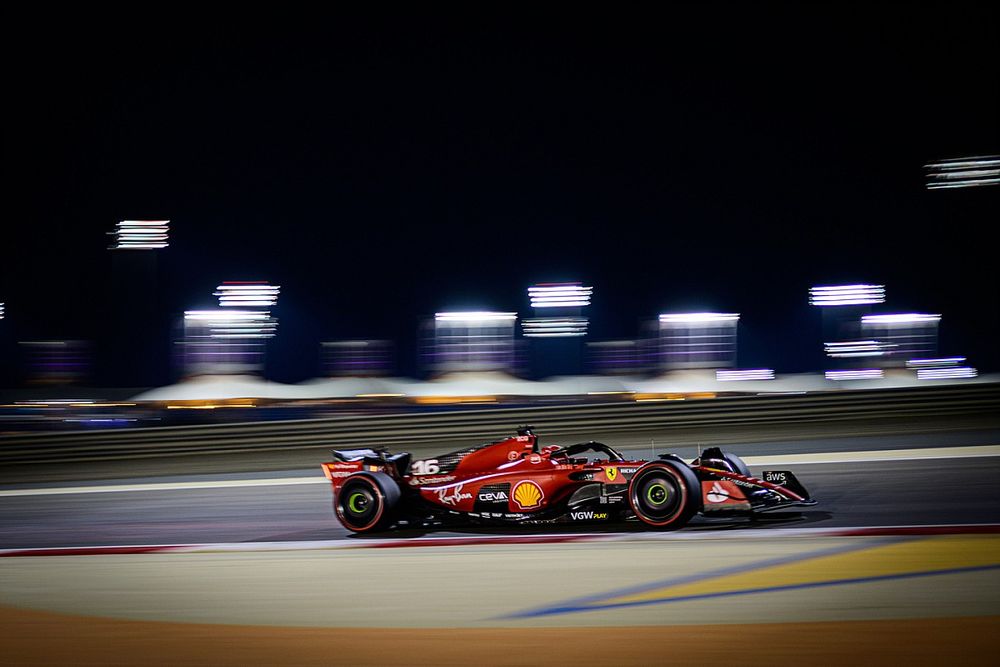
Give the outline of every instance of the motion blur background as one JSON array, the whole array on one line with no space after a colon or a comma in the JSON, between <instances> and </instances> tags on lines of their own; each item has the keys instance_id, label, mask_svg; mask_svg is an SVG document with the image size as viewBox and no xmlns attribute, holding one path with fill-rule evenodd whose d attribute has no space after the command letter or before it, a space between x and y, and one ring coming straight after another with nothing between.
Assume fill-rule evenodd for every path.
<instances>
[{"instance_id":1,"label":"motion blur background","mask_svg":"<svg viewBox=\"0 0 1000 667\"><path fill-rule=\"evenodd\" d=\"M527 284L581 280L597 289L590 316L590 340L635 338L641 321L671 310L741 312L740 365L788 372L822 370L821 328L804 295L811 285L867 282L888 285L895 310L945 314L941 346L968 356L981 371L998 368L995 245L990 239L1000 188L926 190L923 165L935 159L998 153L998 90L993 77L997 39L996 10L987 4L943 7L806 7L674 6L653 17L629 13L526 16L498 9L434 17L409 12L377 19L340 12L306 27L297 21L203 23L183 16L62 15L55 21L13 12L5 41L4 172L6 214L0 289L7 315L0 323L0 384L13 387L27 380L21 340L88 340L88 384L140 387L164 385L181 376L171 347L183 311L213 304L212 290L224 280L267 280L282 287L279 335L270 343L264 376L284 383L321 375L320 341L369 338L392 341L396 374L420 375L418 324L438 310L523 310ZM171 219L171 244L144 268L106 249L117 220Z\"/></svg>"}]
</instances>

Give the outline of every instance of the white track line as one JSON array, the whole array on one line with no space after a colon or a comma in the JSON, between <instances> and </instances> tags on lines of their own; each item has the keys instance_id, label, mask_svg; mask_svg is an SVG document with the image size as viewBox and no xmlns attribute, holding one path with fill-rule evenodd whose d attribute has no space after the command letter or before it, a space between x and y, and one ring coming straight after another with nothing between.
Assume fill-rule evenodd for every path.
<instances>
[{"instance_id":1,"label":"white track line","mask_svg":"<svg viewBox=\"0 0 1000 667\"><path fill-rule=\"evenodd\" d=\"M932 448L818 453L806 453L770 456L758 456L742 457L745 463L756 466L773 465L846 463L903 460L918 460L1000 456L1000 446L992 445L983 446L949 447Z\"/></svg>"},{"instance_id":2,"label":"white track line","mask_svg":"<svg viewBox=\"0 0 1000 667\"><path fill-rule=\"evenodd\" d=\"M0 490L0 497L59 495L119 492L132 492L163 491L271 486L301 485L308 484L329 483L324 476L318 475L314 477L292 477L280 478L192 481L168 483L156 483L113 485L101 485Z\"/></svg>"},{"instance_id":3,"label":"white track line","mask_svg":"<svg viewBox=\"0 0 1000 667\"><path fill-rule=\"evenodd\" d=\"M746 529L726 531L705 530L670 532L590 533L564 533L521 535L479 535L403 538L256 542L142 545L108 545L73 547L52 547L0 549L0 556L107 555L109 551L123 553L133 550L138 554L151 553L186 554L232 552L304 551L338 549L450 547L560 543L564 541L581 542L623 542L731 540L764 539L772 542L781 539L828 537L862 538L884 536L975 534L980 533L999 534L1000 524L945 524L806 528Z\"/></svg>"},{"instance_id":4,"label":"white track line","mask_svg":"<svg viewBox=\"0 0 1000 667\"><path fill-rule=\"evenodd\" d=\"M1000 456L1000 445L977 446L820 453L746 457L743 461L752 466L762 466L808 464L825 464L867 462ZM216 480L114 485L100 485L61 487L50 487L0 490L0 497L14 497L100 493L164 491L320 484L328 483L325 477L317 476L254 479Z\"/></svg>"}]
</instances>

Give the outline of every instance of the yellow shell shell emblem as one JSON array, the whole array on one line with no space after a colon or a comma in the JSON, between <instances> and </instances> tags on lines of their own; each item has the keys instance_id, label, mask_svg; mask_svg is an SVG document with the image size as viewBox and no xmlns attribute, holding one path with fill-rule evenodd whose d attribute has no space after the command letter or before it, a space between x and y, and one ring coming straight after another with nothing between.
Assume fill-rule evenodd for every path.
<instances>
[{"instance_id":1,"label":"yellow shell shell emblem","mask_svg":"<svg viewBox=\"0 0 1000 667\"><path fill-rule=\"evenodd\" d=\"M513 499L520 509L531 509L539 507L544 496L541 488L534 481L521 481L516 484L512 491L512 495Z\"/></svg>"},{"instance_id":2,"label":"yellow shell shell emblem","mask_svg":"<svg viewBox=\"0 0 1000 667\"><path fill-rule=\"evenodd\" d=\"M616 480L618 473L618 469L615 467L609 467L605 469L607 479L610 483Z\"/></svg>"}]
</instances>

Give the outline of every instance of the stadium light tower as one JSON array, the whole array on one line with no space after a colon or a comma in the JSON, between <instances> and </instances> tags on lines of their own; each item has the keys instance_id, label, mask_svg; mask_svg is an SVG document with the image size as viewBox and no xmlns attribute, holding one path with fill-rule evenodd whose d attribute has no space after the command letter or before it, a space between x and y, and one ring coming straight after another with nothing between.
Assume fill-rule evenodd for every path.
<instances>
[{"instance_id":1,"label":"stadium light tower","mask_svg":"<svg viewBox=\"0 0 1000 667\"><path fill-rule=\"evenodd\" d=\"M576 283L542 283L531 286L527 289L531 307L535 309L535 317L525 319L522 324L524 337L547 338L577 337L586 335L589 323L588 318L582 315L582 308L590 305L593 288Z\"/></svg>"},{"instance_id":2,"label":"stadium light tower","mask_svg":"<svg viewBox=\"0 0 1000 667\"><path fill-rule=\"evenodd\" d=\"M842 360L860 356L883 356L886 351L879 341L864 341L859 328L859 315L869 311L871 306L885 302L886 292L884 284L853 284L814 286L809 291L809 304L818 307L822 314L821 333L826 355ZM869 342L868 349L859 349L866 346L859 344Z\"/></svg>"},{"instance_id":3,"label":"stadium light tower","mask_svg":"<svg viewBox=\"0 0 1000 667\"><path fill-rule=\"evenodd\" d=\"M115 236L115 243L109 249L122 250L147 250L164 248L168 246L168 236L169 220L152 221L148 220L125 220L117 223L116 230L110 233Z\"/></svg>"},{"instance_id":4,"label":"stadium light tower","mask_svg":"<svg viewBox=\"0 0 1000 667\"><path fill-rule=\"evenodd\" d=\"M579 374L582 370L584 361L584 346L582 340L588 333L589 319L584 314L584 309L590 306L594 288L578 282L540 283L528 287L527 292L534 315L522 321L523 337L533 339L529 347L533 372L540 376L565 375Z\"/></svg>"},{"instance_id":5,"label":"stadium light tower","mask_svg":"<svg viewBox=\"0 0 1000 667\"><path fill-rule=\"evenodd\" d=\"M103 323L109 330L103 338L108 343L97 348L102 361L96 366L110 375L104 379L119 386L143 386L162 381L166 374L167 317L165 311L157 306L159 251L169 246L169 220L120 220L109 234L115 239L109 247L112 270L112 284L108 301L117 304ZM139 336L135 335L136 331L152 332Z\"/></svg>"}]
</instances>

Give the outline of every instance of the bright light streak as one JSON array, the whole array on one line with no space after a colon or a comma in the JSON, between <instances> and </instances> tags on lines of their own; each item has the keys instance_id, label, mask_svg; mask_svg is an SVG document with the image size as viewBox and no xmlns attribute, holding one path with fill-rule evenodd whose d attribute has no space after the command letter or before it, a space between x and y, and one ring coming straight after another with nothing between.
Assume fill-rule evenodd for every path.
<instances>
[{"instance_id":1,"label":"bright light streak","mask_svg":"<svg viewBox=\"0 0 1000 667\"><path fill-rule=\"evenodd\" d=\"M547 332L539 332L529 333L525 332L525 337L577 337L586 335L586 332L563 332L549 331Z\"/></svg>"},{"instance_id":2,"label":"bright light streak","mask_svg":"<svg viewBox=\"0 0 1000 667\"><path fill-rule=\"evenodd\" d=\"M866 315L862 317L862 324L912 324L935 323L941 320L941 314L902 313L899 314Z\"/></svg>"},{"instance_id":3,"label":"bright light streak","mask_svg":"<svg viewBox=\"0 0 1000 667\"><path fill-rule=\"evenodd\" d=\"M747 370L716 370L716 379L719 381L739 381L762 380L772 380L776 378L773 369L749 369Z\"/></svg>"},{"instance_id":4,"label":"bright light streak","mask_svg":"<svg viewBox=\"0 0 1000 667\"><path fill-rule=\"evenodd\" d=\"M270 316L266 311L235 311L206 310L204 311L186 311L184 315L185 319L192 320L221 321L267 320Z\"/></svg>"},{"instance_id":5,"label":"bright light streak","mask_svg":"<svg viewBox=\"0 0 1000 667\"><path fill-rule=\"evenodd\" d=\"M966 357L952 357L950 358L926 359L913 359L906 361L907 368L936 368L950 366L955 366L966 361Z\"/></svg>"},{"instance_id":6,"label":"bright light streak","mask_svg":"<svg viewBox=\"0 0 1000 667\"><path fill-rule=\"evenodd\" d=\"M512 313L481 311L466 311L462 312L440 312L435 314L435 321L438 322L483 324L487 323L512 322L517 319L517 313Z\"/></svg>"},{"instance_id":7,"label":"bright light streak","mask_svg":"<svg viewBox=\"0 0 1000 667\"><path fill-rule=\"evenodd\" d=\"M5 313L5 304L2 302L0 302L0 320L4 319Z\"/></svg>"},{"instance_id":8,"label":"bright light streak","mask_svg":"<svg viewBox=\"0 0 1000 667\"><path fill-rule=\"evenodd\" d=\"M705 312L697 313L659 314L659 322L666 324L710 324L733 323L738 321L741 316L737 313L712 313Z\"/></svg>"},{"instance_id":9,"label":"bright light streak","mask_svg":"<svg viewBox=\"0 0 1000 667\"><path fill-rule=\"evenodd\" d=\"M587 335L588 319L581 317L573 318L536 318L523 320L523 331L525 337L566 337Z\"/></svg>"},{"instance_id":10,"label":"bright light streak","mask_svg":"<svg viewBox=\"0 0 1000 667\"><path fill-rule=\"evenodd\" d=\"M824 344L825 351L828 356L835 358L859 357L868 356L883 356L889 349L897 346L894 344L871 340L863 341L829 342Z\"/></svg>"},{"instance_id":11,"label":"bright light streak","mask_svg":"<svg viewBox=\"0 0 1000 667\"><path fill-rule=\"evenodd\" d=\"M1000 156L978 156L980 157L957 158L929 163L925 165L927 181L926 185L928 189L943 189L995 185L1000 183Z\"/></svg>"},{"instance_id":12,"label":"bright light streak","mask_svg":"<svg viewBox=\"0 0 1000 667\"><path fill-rule=\"evenodd\" d=\"M556 283L552 284L541 284L528 287L528 294L531 301L531 306L535 308L560 307L583 307L590 304L593 288L589 286L583 286L579 283Z\"/></svg>"},{"instance_id":13,"label":"bright light streak","mask_svg":"<svg viewBox=\"0 0 1000 667\"><path fill-rule=\"evenodd\" d=\"M266 311L222 310L211 310L186 311L184 315L185 324L202 327L208 330L208 337L215 339L249 339L270 338L274 336L279 322Z\"/></svg>"},{"instance_id":14,"label":"bright light streak","mask_svg":"<svg viewBox=\"0 0 1000 667\"><path fill-rule=\"evenodd\" d=\"M885 299L885 289L883 285L855 284L857 285L823 286L818 286L810 288L810 305L823 306L833 306L856 305L884 303Z\"/></svg>"},{"instance_id":15,"label":"bright light streak","mask_svg":"<svg viewBox=\"0 0 1000 667\"><path fill-rule=\"evenodd\" d=\"M116 230L112 233L116 238L116 245L109 247L113 249L153 249L164 248L168 246L168 236L169 220L149 221L127 220L117 223Z\"/></svg>"},{"instance_id":16,"label":"bright light streak","mask_svg":"<svg viewBox=\"0 0 1000 667\"><path fill-rule=\"evenodd\" d=\"M949 379L974 378L978 375L976 368L966 367L951 367L947 368L923 368L917 370L917 379L922 380Z\"/></svg>"},{"instance_id":17,"label":"bright light streak","mask_svg":"<svg viewBox=\"0 0 1000 667\"><path fill-rule=\"evenodd\" d=\"M955 158L929 163L925 167L946 170L962 169L972 167L983 167L1000 166L1000 156L981 156L977 157Z\"/></svg>"},{"instance_id":18,"label":"bright light streak","mask_svg":"<svg viewBox=\"0 0 1000 667\"><path fill-rule=\"evenodd\" d=\"M884 375L882 369L864 369L862 370L847 370L827 371L825 374L826 379L838 381L848 380L875 379L883 378Z\"/></svg>"},{"instance_id":19,"label":"bright light streak","mask_svg":"<svg viewBox=\"0 0 1000 667\"><path fill-rule=\"evenodd\" d=\"M927 185L927 189L950 189L968 187L986 186L1000 184L1000 178L992 178L988 179L949 182L947 183L935 183Z\"/></svg>"},{"instance_id":20,"label":"bright light streak","mask_svg":"<svg viewBox=\"0 0 1000 667\"><path fill-rule=\"evenodd\" d=\"M226 282L218 286L214 295L219 297L219 307L236 307L259 306L270 307L276 304L280 290L280 286L273 286L265 282Z\"/></svg>"}]
</instances>

